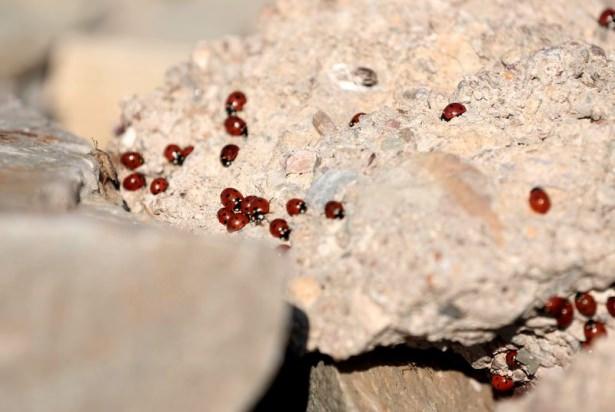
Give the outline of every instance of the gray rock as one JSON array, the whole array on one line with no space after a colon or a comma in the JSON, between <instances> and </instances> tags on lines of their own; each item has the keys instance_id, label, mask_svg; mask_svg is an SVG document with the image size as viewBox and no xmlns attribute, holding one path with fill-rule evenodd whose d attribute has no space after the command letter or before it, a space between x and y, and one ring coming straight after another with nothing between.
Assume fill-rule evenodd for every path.
<instances>
[{"instance_id":1,"label":"gray rock","mask_svg":"<svg viewBox=\"0 0 615 412\"><path fill-rule=\"evenodd\" d=\"M98 191L98 164L90 154L92 150L91 144L85 140L65 132L43 117L24 107L14 98L0 95L0 210L32 210L61 211L76 207L80 200Z\"/></svg>"},{"instance_id":2,"label":"gray rock","mask_svg":"<svg viewBox=\"0 0 615 412\"><path fill-rule=\"evenodd\" d=\"M37 217L0 214L0 259L2 263L0 299L0 395L3 409L9 411L107 411L111 410L154 411L240 411L248 409L260 396L279 364L286 338L288 314L282 299L283 266L261 247L241 242L201 238L170 230L155 229L136 224L117 224L72 214L55 217Z\"/></svg>"}]
</instances>

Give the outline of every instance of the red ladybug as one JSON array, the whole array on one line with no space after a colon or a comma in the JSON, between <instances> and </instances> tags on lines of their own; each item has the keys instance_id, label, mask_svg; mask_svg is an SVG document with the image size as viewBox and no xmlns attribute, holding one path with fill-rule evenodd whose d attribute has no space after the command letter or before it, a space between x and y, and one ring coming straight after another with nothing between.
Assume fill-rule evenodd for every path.
<instances>
[{"instance_id":1,"label":"red ladybug","mask_svg":"<svg viewBox=\"0 0 615 412\"><path fill-rule=\"evenodd\" d=\"M345 212L342 203L335 201L328 201L325 206L325 216L330 219L343 219L345 216Z\"/></svg>"},{"instance_id":2,"label":"red ladybug","mask_svg":"<svg viewBox=\"0 0 615 412\"><path fill-rule=\"evenodd\" d=\"M514 388L514 381L508 377L497 374L493 374L491 380L491 384L493 389L497 392L502 393L506 393L512 391Z\"/></svg>"},{"instance_id":3,"label":"red ladybug","mask_svg":"<svg viewBox=\"0 0 615 412\"><path fill-rule=\"evenodd\" d=\"M249 222L249 218L241 213L233 213L229 219L226 225L228 232L235 232L240 230L244 228Z\"/></svg>"},{"instance_id":4,"label":"red ladybug","mask_svg":"<svg viewBox=\"0 0 615 412\"><path fill-rule=\"evenodd\" d=\"M259 197L251 197L245 205L242 204L242 211L254 222L259 223L263 221L266 214L268 214L270 210L270 206L269 201L263 198Z\"/></svg>"},{"instance_id":5,"label":"red ladybug","mask_svg":"<svg viewBox=\"0 0 615 412\"><path fill-rule=\"evenodd\" d=\"M227 208L234 210L236 212L240 212L243 199L243 195L237 190L233 188L226 188L221 192L220 197L222 205Z\"/></svg>"},{"instance_id":6,"label":"red ladybug","mask_svg":"<svg viewBox=\"0 0 615 412\"><path fill-rule=\"evenodd\" d=\"M290 235L291 231L287 223L284 219L274 219L270 224L270 232L274 237L279 238L284 240L288 240Z\"/></svg>"},{"instance_id":7,"label":"red ladybug","mask_svg":"<svg viewBox=\"0 0 615 412\"><path fill-rule=\"evenodd\" d=\"M244 120L239 117L235 116L229 116L225 121L224 125L226 130L229 135L234 136L248 136L248 129L246 124Z\"/></svg>"},{"instance_id":8,"label":"red ladybug","mask_svg":"<svg viewBox=\"0 0 615 412\"><path fill-rule=\"evenodd\" d=\"M133 173L125 177L122 184L125 190L130 191L135 191L140 189L145 186L146 182L145 176L140 173Z\"/></svg>"},{"instance_id":9,"label":"red ladybug","mask_svg":"<svg viewBox=\"0 0 615 412\"><path fill-rule=\"evenodd\" d=\"M233 91L227 98L225 105L226 110L229 116L230 116L239 111L243 110L244 106L247 102L247 97L243 92L239 91Z\"/></svg>"},{"instance_id":10,"label":"red ladybug","mask_svg":"<svg viewBox=\"0 0 615 412\"><path fill-rule=\"evenodd\" d=\"M224 167L228 167L234 162L238 155L240 148L234 144L230 144L223 147L220 154L220 159L221 163Z\"/></svg>"},{"instance_id":11,"label":"red ladybug","mask_svg":"<svg viewBox=\"0 0 615 412\"><path fill-rule=\"evenodd\" d=\"M517 355L517 350L509 350L506 354L506 363L510 370L515 369L518 367L518 363L516 359Z\"/></svg>"},{"instance_id":12,"label":"red ladybug","mask_svg":"<svg viewBox=\"0 0 615 412\"><path fill-rule=\"evenodd\" d=\"M558 327L561 329L565 329L572 323L574 315L574 308L571 302L567 299L557 296L553 296L545 303L544 308L545 313L557 320Z\"/></svg>"},{"instance_id":13,"label":"red ladybug","mask_svg":"<svg viewBox=\"0 0 615 412\"><path fill-rule=\"evenodd\" d=\"M441 115L441 119L447 121L447 122L456 117L460 116L466 112L466 108L463 104L455 102L456 103L451 103L445 107Z\"/></svg>"},{"instance_id":14,"label":"red ladybug","mask_svg":"<svg viewBox=\"0 0 615 412\"><path fill-rule=\"evenodd\" d=\"M612 317L615 317L615 296L612 296L607 299L606 306L607 310Z\"/></svg>"},{"instance_id":15,"label":"red ladybug","mask_svg":"<svg viewBox=\"0 0 615 412\"><path fill-rule=\"evenodd\" d=\"M567 299L557 296L551 296L544 306L544 311L549 315L556 318L559 314Z\"/></svg>"},{"instance_id":16,"label":"red ladybug","mask_svg":"<svg viewBox=\"0 0 615 412\"><path fill-rule=\"evenodd\" d=\"M169 185L167 180L166 179L162 177L158 177L151 182L150 188L150 192L155 195L166 191L167 190Z\"/></svg>"},{"instance_id":17,"label":"red ladybug","mask_svg":"<svg viewBox=\"0 0 615 412\"><path fill-rule=\"evenodd\" d=\"M225 207L223 207L218 210L217 215L218 220L222 225L226 225L232 216L233 215L233 211Z\"/></svg>"},{"instance_id":18,"label":"red ladybug","mask_svg":"<svg viewBox=\"0 0 615 412\"><path fill-rule=\"evenodd\" d=\"M559 314L556 318L557 324L559 329L564 329L568 328L571 324L573 320L574 316L574 309L572 303L567 300L566 301L560 310Z\"/></svg>"},{"instance_id":19,"label":"red ladybug","mask_svg":"<svg viewBox=\"0 0 615 412\"><path fill-rule=\"evenodd\" d=\"M600 26L607 28L611 28L614 26L615 18L615 10L611 8L606 8L601 14L598 20Z\"/></svg>"},{"instance_id":20,"label":"red ladybug","mask_svg":"<svg viewBox=\"0 0 615 412\"><path fill-rule=\"evenodd\" d=\"M133 170L139 167L144 164L144 159L140 153L136 152L126 152L121 155L120 161L127 169Z\"/></svg>"},{"instance_id":21,"label":"red ladybug","mask_svg":"<svg viewBox=\"0 0 615 412\"><path fill-rule=\"evenodd\" d=\"M535 187L530 191L529 200L529 204L532 210L537 213L542 214L546 214L550 210L551 204L550 199L547 193L543 189L539 187Z\"/></svg>"},{"instance_id":22,"label":"red ladybug","mask_svg":"<svg viewBox=\"0 0 615 412\"><path fill-rule=\"evenodd\" d=\"M164 157L170 162L176 165L182 165L185 159L182 153L182 149L178 145L174 144L169 144L164 151Z\"/></svg>"},{"instance_id":23,"label":"red ladybug","mask_svg":"<svg viewBox=\"0 0 615 412\"><path fill-rule=\"evenodd\" d=\"M353 127L360 122L361 115L362 116L366 114L367 113L359 112L361 113L356 113L352 118L349 123L349 127Z\"/></svg>"},{"instance_id":24,"label":"red ladybug","mask_svg":"<svg viewBox=\"0 0 615 412\"><path fill-rule=\"evenodd\" d=\"M289 215L293 216L306 213L307 211L307 205L302 199L294 198L288 201L286 205L286 209Z\"/></svg>"},{"instance_id":25,"label":"red ladybug","mask_svg":"<svg viewBox=\"0 0 615 412\"><path fill-rule=\"evenodd\" d=\"M575 296L575 305L578 311L583 315L587 317L591 317L595 315L597 309L597 305L595 300L590 293L577 293Z\"/></svg>"},{"instance_id":26,"label":"red ladybug","mask_svg":"<svg viewBox=\"0 0 615 412\"><path fill-rule=\"evenodd\" d=\"M595 339L601 337L607 337L607 331L604 323L599 321L595 321L590 319L585 323L584 328L584 333L586 340L586 342L591 343Z\"/></svg>"}]
</instances>

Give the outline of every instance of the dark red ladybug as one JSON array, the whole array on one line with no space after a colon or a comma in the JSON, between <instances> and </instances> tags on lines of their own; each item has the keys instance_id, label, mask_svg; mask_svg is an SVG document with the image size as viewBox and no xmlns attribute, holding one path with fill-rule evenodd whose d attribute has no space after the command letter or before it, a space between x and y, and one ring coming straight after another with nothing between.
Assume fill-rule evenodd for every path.
<instances>
[{"instance_id":1,"label":"dark red ladybug","mask_svg":"<svg viewBox=\"0 0 615 412\"><path fill-rule=\"evenodd\" d=\"M241 210L241 206L243 198L243 195L237 190L233 188L225 188L221 193L220 197L222 205L227 208L234 210L235 212L239 212Z\"/></svg>"},{"instance_id":2,"label":"dark red ladybug","mask_svg":"<svg viewBox=\"0 0 615 412\"><path fill-rule=\"evenodd\" d=\"M242 213L233 213L227 222L226 226L228 232L235 232L240 230L244 228L249 222L249 218Z\"/></svg>"},{"instance_id":3,"label":"dark red ladybug","mask_svg":"<svg viewBox=\"0 0 615 412\"><path fill-rule=\"evenodd\" d=\"M360 122L360 118L366 114L367 113L359 112L361 113L356 113L352 118L349 123L349 127L353 127Z\"/></svg>"},{"instance_id":4,"label":"dark red ladybug","mask_svg":"<svg viewBox=\"0 0 615 412\"><path fill-rule=\"evenodd\" d=\"M564 329L568 328L571 324L574 318L574 309L572 304L570 301L566 300L564 304L560 310L559 314L556 318L557 324L559 329Z\"/></svg>"},{"instance_id":5,"label":"dark red ladybug","mask_svg":"<svg viewBox=\"0 0 615 412\"><path fill-rule=\"evenodd\" d=\"M306 213L307 211L307 205L302 199L294 198L288 201L286 205L286 209L289 215L293 216Z\"/></svg>"},{"instance_id":6,"label":"dark red ladybug","mask_svg":"<svg viewBox=\"0 0 615 412\"><path fill-rule=\"evenodd\" d=\"M274 219L270 224L270 232L274 237L279 238L284 240L288 240L291 232L287 222L283 219Z\"/></svg>"},{"instance_id":7,"label":"dark red ladybug","mask_svg":"<svg viewBox=\"0 0 615 412\"><path fill-rule=\"evenodd\" d=\"M146 183L146 180L144 175L140 173L133 173L125 177L122 184L125 190L130 191L135 191L140 189L144 187Z\"/></svg>"},{"instance_id":8,"label":"dark red ladybug","mask_svg":"<svg viewBox=\"0 0 615 412\"><path fill-rule=\"evenodd\" d=\"M546 314L553 317L557 317L565 303L566 303L566 299L558 296L552 296L547 301L544 306L544 310Z\"/></svg>"},{"instance_id":9,"label":"dark red ladybug","mask_svg":"<svg viewBox=\"0 0 615 412\"><path fill-rule=\"evenodd\" d=\"M169 144L164 151L164 157L170 162L176 165L182 165L185 159L182 153L182 149L178 145L174 144Z\"/></svg>"},{"instance_id":10,"label":"dark red ladybug","mask_svg":"<svg viewBox=\"0 0 615 412\"><path fill-rule=\"evenodd\" d=\"M515 369L519 366L516 359L517 355L517 350L509 350L506 354L506 363L510 370Z\"/></svg>"},{"instance_id":11,"label":"dark red ladybug","mask_svg":"<svg viewBox=\"0 0 615 412\"><path fill-rule=\"evenodd\" d=\"M259 223L263 221L265 217L270 211L270 206L269 201L263 198L259 197L252 197L247 201L245 207L242 203L242 211L254 222Z\"/></svg>"},{"instance_id":12,"label":"dark red ladybug","mask_svg":"<svg viewBox=\"0 0 615 412\"><path fill-rule=\"evenodd\" d=\"M225 105L226 110L228 115L230 116L239 111L242 111L244 107L247 102L247 97L243 92L239 91L233 91L227 98Z\"/></svg>"},{"instance_id":13,"label":"dark red ladybug","mask_svg":"<svg viewBox=\"0 0 615 412\"><path fill-rule=\"evenodd\" d=\"M223 207L218 210L217 215L218 220L222 225L226 225L234 213L233 212L233 211L225 207Z\"/></svg>"},{"instance_id":14,"label":"dark red ladybug","mask_svg":"<svg viewBox=\"0 0 615 412\"><path fill-rule=\"evenodd\" d=\"M447 122L456 117L460 116L466 112L466 108L463 104L455 102L456 103L451 103L445 107L441 115L441 119L447 121Z\"/></svg>"},{"instance_id":15,"label":"dark red ladybug","mask_svg":"<svg viewBox=\"0 0 615 412\"><path fill-rule=\"evenodd\" d=\"M234 136L248 136L248 129L246 124L244 120L239 117L235 116L229 116L225 121L224 125L226 130L229 135Z\"/></svg>"},{"instance_id":16,"label":"dark red ladybug","mask_svg":"<svg viewBox=\"0 0 615 412\"><path fill-rule=\"evenodd\" d=\"M512 391L514 388L514 382L511 378L497 374L493 374L491 380L491 385L493 389L497 392L502 393L506 393Z\"/></svg>"},{"instance_id":17,"label":"dark red ladybug","mask_svg":"<svg viewBox=\"0 0 615 412\"><path fill-rule=\"evenodd\" d=\"M550 210L551 204L550 199L547 193L543 189L539 187L535 187L530 191L529 200L529 204L532 210L537 213L542 214L546 214Z\"/></svg>"},{"instance_id":18,"label":"dark red ladybug","mask_svg":"<svg viewBox=\"0 0 615 412\"><path fill-rule=\"evenodd\" d=\"M121 155L120 161L127 169L133 170L139 167L144 164L144 159L140 153L136 152L126 152Z\"/></svg>"},{"instance_id":19,"label":"dark red ladybug","mask_svg":"<svg viewBox=\"0 0 615 412\"><path fill-rule=\"evenodd\" d=\"M575 295L575 305L578 311L583 315L587 317L591 317L595 315L597 308L597 304L595 300L591 294L586 292L587 293L580 293L580 292Z\"/></svg>"},{"instance_id":20,"label":"dark red ladybug","mask_svg":"<svg viewBox=\"0 0 615 412\"><path fill-rule=\"evenodd\" d=\"M601 337L607 337L607 331L604 323L599 321L595 321L590 319L585 323L584 328L584 333L586 340L586 342L591 343L595 339Z\"/></svg>"},{"instance_id":21,"label":"dark red ladybug","mask_svg":"<svg viewBox=\"0 0 615 412\"><path fill-rule=\"evenodd\" d=\"M615 19L615 9L610 8L606 8L601 14L598 20L598 21L601 27L602 26L606 28L612 28L615 24L614 25Z\"/></svg>"},{"instance_id":22,"label":"dark red ladybug","mask_svg":"<svg viewBox=\"0 0 615 412\"><path fill-rule=\"evenodd\" d=\"M169 185L167 180L166 179L162 177L158 177L151 182L150 187L150 192L155 195L166 191L167 190Z\"/></svg>"},{"instance_id":23,"label":"dark red ladybug","mask_svg":"<svg viewBox=\"0 0 615 412\"><path fill-rule=\"evenodd\" d=\"M223 147L220 154L220 159L221 163L224 167L228 167L234 162L238 155L240 148L234 144L230 144Z\"/></svg>"},{"instance_id":24,"label":"dark red ladybug","mask_svg":"<svg viewBox=\"0 0 615 412\"><path fill-rule=\"evenodd\" d=\"M345 216L345 212L342 203L335 201L328 201L325 206L325 216L330 219L343 219Z\"/></svg>"},{"instance_id":25,"label":"dark red ladybug","mask_svg":"<svg viewBox=\"0 0 615 412\"><path fill-rule=\"evenodd\" d=\"M612 317L615 317L615 296L612 296L607 299L606 306L607 310Z\"/></svg>"}]
</instances>

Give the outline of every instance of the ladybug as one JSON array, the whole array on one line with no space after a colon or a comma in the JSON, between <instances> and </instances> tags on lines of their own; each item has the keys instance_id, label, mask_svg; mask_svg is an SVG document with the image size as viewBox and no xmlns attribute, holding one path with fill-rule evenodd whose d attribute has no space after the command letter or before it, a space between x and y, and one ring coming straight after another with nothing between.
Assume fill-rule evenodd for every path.
<instances>
[{"instance_id":1,"label":"ladybug","mask_svg":"<svg viewBox=\"0 0 615 412\"><path fill-rule=\"evenodd\" d=\"M326 203L324 210L325 210L325 216L330 219L343 219L345 216L344 208L341 202L335 201L330 201Z\"/></svg>"},{"instance_id":2,"label":"ladybug","mask_svg":"<svg viewBox=\"0 0 615 412\"><path fill-rule=\"evenodd\" d=\"M518 367L518 363L516 359L518 351L516 350L509 350L506 354L506 363L510 370L515 369Z\"/></svg>"},{"instance_id":3,"label":"ladybug","mask_svg":"<svg viewBox=\"0 0 615 412\"><path fill-rule=\"evenodd\" d=\"M361 113L356 113L352 118L349 123L349 127L353 127L354 126L360 122L360 117L366 114L367 113L359 112Z\"/></svg>"},{"instance_id":4,"label":"ladybug","mask_svg":"<svg viewBox=\"0 0 615 412\"><path fill-rule=\"evenodd\" d=\"M466 108L463 104L455 102L456 103L451 103L445 107L443 111L441 116L441 120L449 121L454 118L460 116L466 112Z\"/></svg>"},{"instance_id":5,"label":"ladybug","mask_svg":"<svg viewBox=\"0 0 615 412\"><path fill-rule=\"evenodd\" d=\"M274 219L270 224L270 232L274 237L282 239L288 241L291 231L286 220L282 219Z\"/></svg>"},{"instance_id":6,"label":"ladybug","mask_svg":"<svg viewBox=\"0 0 615 412\"><path fill-rule=\"evenodd\" d=\"M223 147L220 154L220 160L221 164L225 167L229 167L233 163L237 157L239 152L239 147L233 144L230 144Z\"/></svg>"},{"instance_id":7,"label":"ladybug","mask_svg":"<svg viewBox=\"0 0 615 412\"><path fill-rule=\"evenodd\" d=\"M239 111L242 111L244 106L247 102L247 99L244 93L240 91L234 91L227 97L225 105L226 111L229 116L234 114Z\"/></svg>"},{"instance_id":8,"label":"ladybug","mask_svg":"<svg viewBox=\"0 0 615 412\"><path fill-rule=\"evenodd\" d=\"M236 212L240 212L243 199L243 195L237 190L233 188L226 188L221 192L220 197L222 205Z\"/></svg>"},{"instance_id":9,"label":"ladybug","mask_svg":"<svg viewBox=\"0 0 615 412\"><path fill-rule=\"evenodd\" d=\"M289 215L293 216L306 213L307 211L307 205L302 199L294 198L288 201L286 205L286 209Z\"/></svg>"},{"instance_id":10,"label":"ladybug","mask_svg":"<svg viewBox=\"0 0 615 412\"><path fill-rule=\"evenodd\" d=\"M530 192L529 199L529 205L533 211L539 214L546 214L550 210L551 204L550 199L548 195L542 188L538 187L534 187Z\"/></svg>"},{"instance_id":11,"label":"ladybug","mask_svg":"<svg viewBox=\"0 0 615 412\"><path fill-rule=\"evenodd\" d=\"M249 222L249 218L242 213L233 213L228 220L226 226L228 232L235 232L240 230L244 228Z\"/></svg>"},{"instance_id":12,"label":"ladybug","mask_svg":"<svg viewBox=\"0 0 615 412\"><path fill-rule=\"evenodd\" d=\"M184 155L182 153L182 149L178 145L174 144L169 144L164 151L164 157L170 162L176 165L182 165L185 159Z\"/></svg>"},{"instance_id":13,"label":"ladybug","mask_svg":"<svg viewBox=\"0 0 615 412\"><path fill-rule=\"evenodd\" d=\"M573 320L574 316L574 309L572 304L570 301L566 300L561 309L556 319L557 323L559 329L564 329L568 328L571 324Z\"/></svg>"},{"instance_id":14,"label":"ladybug","mask_svg":"<svg viewBox=\"0 0 615 412\"><path fill-rule=\"evenodd\" d=\"M559 314L567 299L557 296L551 296L544 306L544 312L550 316L557 317Z\"/></svg>"},{"instance_id":15,"label":"ladybug","mask_svg":"<svg viewBox=\"0 0 615 412\"><path fill-rule=\"evenodd\" d=\"M591 294L586 292L587 293L580 293L580 292L575 295L575 305L578 311L583 315L587 317L591 317L595 315L597 309L597 305L595 300Z\"/></svg>"},{"instance_id":16,"label":"ladybug","mask_svg":"<svg viewBox=\"0 0 615 412\"><path fill-rule=\"evenodd\" d=\"M242 203L242 210L253 222L260 223L264 220L266 214L268 214L270 210L270 206L269 201L263 198L259 197L251 196L244 205Z\"/></svg>"},{"instance_id":17,"label":"ladybug","mask_svg":"<svg viewBox=\"0 0 615 412\"><path fill-rule=\"evenodd\" d=\"M140 153L136 152L126 152L121 155L120 160L123 165L130 170L134 170L144 164L144 159Z\"/></svg>"},{"instance_id":18,"label":"ladybug","mask_svg":"<svg viewBox=\"0 0 615 412\"><path fill-rule=\"evenodd\" d=\"M601 14L598 20L600 26L607 28L613 28L615 20L615 9L610 8L606 8Z\"/></svg>"},{"instance_id":19,"label":"ladybug","mask_svg":"<svg viewBox=\"0 0 615 412\"><path fill-rule=\"evenodd\" d=\"M606 306L607 310L612 317L615 317L615 296L612 296L607 299Z\"/></svg>"},{"instance_id":20,"label":"ladybug","mask_svg":"<svg viewBox=\"0 0 615 412\"><path fill-rule=\"evenodd\" d=\"M125 177L122 184L125 190L130 191L135 191L140 189L145 186L146 182L145 176L140 173L133 173Z\"/></svg>"},{"instance_id":21,"label":"ladybug","mask_svg":"<svg viewBox=\"0 0 615 412\"><path fill-rule=\"evenodd\" d=\"M157 195L158 194L166 191L169 185L167 180L166 179L162 177L158 177L152 181L150 187L150 191L153 195Z\"/></svg>"},{"instance_id":22,"label":"ladybug","mask_svg":"<svg viewBox=\"0 0 615 412\"><path fill-rule=\"evenodd\" d=\"M248 137L248 129L246 124L244 120L239 117L235 116L228 116L224 123L225 128L228 134L232 136L243 136Z\"/></svg>"},{"instance_id":23,"label":"ladybug","mask_svg":"<svg viewBox=\"0 0 615 412\"><path fill-rule=\"evenodd\" d=\"M602 337L606 337L607 333L606 327L603 322L597 321L590 319L585 323L583 331L586 339L586 342L590 343L596 338Z\"/></svg>"},{"instance_id":24,"label":"ladybug","mask_svg":"<svg viewBox=\"0 0 615 412\"><path fill-rule=\"evenodd\" d=\"M514 388L514 382L511 378L497 374L493 374L491 380L491 385L493 389L497 392L502 393L506 393L512 391Z\"/></svg>"},{"instance_id":25,"label":"ladybug","mask_svg":"<svg viewBox=\"0 0 615 412\"><path fill-rule=\"evenodd\" d=\"M221 224L226 226L226 225L232 216L233 215L233 211L225 207L223 207L218 210L217 215L218 220Z\"/></svg>"}]
</instances>

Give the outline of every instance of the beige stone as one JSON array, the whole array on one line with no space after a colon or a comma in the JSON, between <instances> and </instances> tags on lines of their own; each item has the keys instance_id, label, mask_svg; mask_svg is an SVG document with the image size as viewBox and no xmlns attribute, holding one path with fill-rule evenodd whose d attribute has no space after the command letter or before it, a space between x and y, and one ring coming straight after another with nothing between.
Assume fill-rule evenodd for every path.
<instances>
[{"instance_id":1,"label":"beige stone","mask_svg":"<svg viewBox=\"0 0 615 412\"><path fill-rule=\"evenodd\" d=\"M490 388L466 376L461 371L439 370L428 367L418 367L411 364L406 365L396 364L373 365L363 364L358 360L351 366L338 367L321 362L312 369L310 379L310 395L307 411L312 412L369 412L392 411L432 411L483 412L492 411L494 407Z\"/></svg>"},{"instance_id":2,"label":"beige stone","mask_svg":"<svg viewBox=\"0 0 615 412\"><path fill-rule=\"evenodd\" d=\"M51 73L46 92L48 102L59 122L67 129L81 136L95 138L99 141L100 146L104 148L113 136L113 130L122 123L119 102L124 98L150 90L159 84L168 66L173 62L188 59L191 46L191 42L177 42L152 39L151 40L100 34L72 34L64 37L58 41L51 54Z\"/></svg>"}]
</instances>

